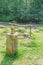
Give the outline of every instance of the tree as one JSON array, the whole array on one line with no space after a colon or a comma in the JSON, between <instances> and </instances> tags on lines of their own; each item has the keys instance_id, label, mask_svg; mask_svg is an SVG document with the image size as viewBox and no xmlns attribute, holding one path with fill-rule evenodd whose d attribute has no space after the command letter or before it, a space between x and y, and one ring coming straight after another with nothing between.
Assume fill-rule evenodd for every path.
<instances>
[{"instance_id":1,"label":"tree","mask_svg":"<svg viewBox=\"0 0 43 65\"><path fill-rule=\"evenodd\" d=\"M15 19L23 19L27 20L32 19L38 19L43 20L43 0L1 0L0 3L0 21L2 19L3 20L7 20L7 21Z\"/></svg>"}]
</instances>

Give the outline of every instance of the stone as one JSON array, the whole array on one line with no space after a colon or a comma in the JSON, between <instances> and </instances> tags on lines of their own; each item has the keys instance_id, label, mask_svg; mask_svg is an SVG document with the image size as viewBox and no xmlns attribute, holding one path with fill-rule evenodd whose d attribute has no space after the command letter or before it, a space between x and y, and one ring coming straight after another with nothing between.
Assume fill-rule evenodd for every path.
<instances>
[{"instance_id":1,"label":"stone","mask_svg":"<svg viewBox=\"0 0 43 65\"><path fill-rule=\"evenodd\" d=\"M15 34L8 33L7 35L6 46L6 52L8 55L13 54L17 51L18 47L18 36L19 35Z\"/></svg>"},{"instance_id":2,"label":"stone","mask_svg":"<svg viewBox=\"0 0 43 65\"><path fill-rule=\"evenodd\" d=\"M43 65L43 59L38 59L36 62L37 65Z\"/></svg>"},{"instance_id":3,"label":"stone","mask_svg":"<svg viewBox=\"0 0 43 65\"><path fill-rule=\"evenodd\" d=\"M25 37L29 37L28 33L24 33L23 36Z\"/></svg>"},{"instance_id":4,"label":"stone","mask_svg":"<svg viewBox=\"0 0 43 65\"><path fill-rule=\"evenodd\" d=\"M21 27L17 30L20 30L18 31L22 33L26 32L25 28L23 27Z\"/></svg>"}]
</instances>

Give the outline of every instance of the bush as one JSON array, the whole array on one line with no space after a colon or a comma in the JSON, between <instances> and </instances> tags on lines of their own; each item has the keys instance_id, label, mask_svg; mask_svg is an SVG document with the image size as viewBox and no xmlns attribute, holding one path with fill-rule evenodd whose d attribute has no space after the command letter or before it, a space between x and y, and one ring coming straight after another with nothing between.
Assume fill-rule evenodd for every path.
<instances>
[{"instance_id":1,"label":"bush","mask_svg":"<svg viewBox=\"0 0 43 65\"><path fill-rule=\"evenodd\" d=\"M29 47L39 47L40 46L39 42L35 41L37 40L32 40L30 44L29 43Z\"/></svg>"}]
</instances>

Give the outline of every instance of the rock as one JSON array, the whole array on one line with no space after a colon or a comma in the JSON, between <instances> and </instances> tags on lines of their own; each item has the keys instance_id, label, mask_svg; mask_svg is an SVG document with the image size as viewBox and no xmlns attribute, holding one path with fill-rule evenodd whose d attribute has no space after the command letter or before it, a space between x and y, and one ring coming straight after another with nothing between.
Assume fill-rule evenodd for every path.
<instances>
[{"instance_id":1,"label":"rock","mask_svg":"<svg viewBox=\"0 0 43 65\"><path fill-rule=\"evenodd\" d=\"M24 38L29 38L29 37L28 33L21 33L21 36Z\"/></svg>"},{"instance_id":2,"label":"rock","mask_svg":"<svg viewBox=\"0 0 43 65\"><path fill-rule=\"evenodd\" d=\"M25 28L23 27L21 27L17 30L22 33L26 32Z\"/></svg>"},{"instance_id":3,"label":"rock","mask_svg":"<svg viewBox=\"0 0 43 65\"><path fill-rule=\"evenodd\" d=\"M43 59L38 59L36 62L37 65L43 65Z\"/></svg>"}]
</instances>

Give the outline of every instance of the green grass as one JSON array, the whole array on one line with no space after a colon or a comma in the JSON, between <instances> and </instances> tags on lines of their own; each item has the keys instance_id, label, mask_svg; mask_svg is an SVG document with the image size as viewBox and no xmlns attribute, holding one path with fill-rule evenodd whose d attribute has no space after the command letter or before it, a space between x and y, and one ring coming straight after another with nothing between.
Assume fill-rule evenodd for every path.
<instances>
[{"instance_id":1,"label":"green grass","mask_svg":"<svg viewBox=\"0 0 43 65\"><path fill-rule=\"evenodd\" d=\"M23 39L19 39L19 43L18 43L18 51L16 52L16 54L13 55L10 55L10 56L6 55L6 34L5 35L3 33L4 30L2 30L0 31L0 65L36 65L36 60L42 58L43 59L43 30L39 30L39 32L38 33L36 31L33 30L32 32L32 38L30 43L26 43L26 44L24 43ZM5 33L7 33L7 30L5 29ZM37 28L38 29L41 27ZM43 29L43 27L42 28ZM40 31L41 31L41 32ZM2 35L3 34L3 35Z\"/></svg>"}]
</instances>

